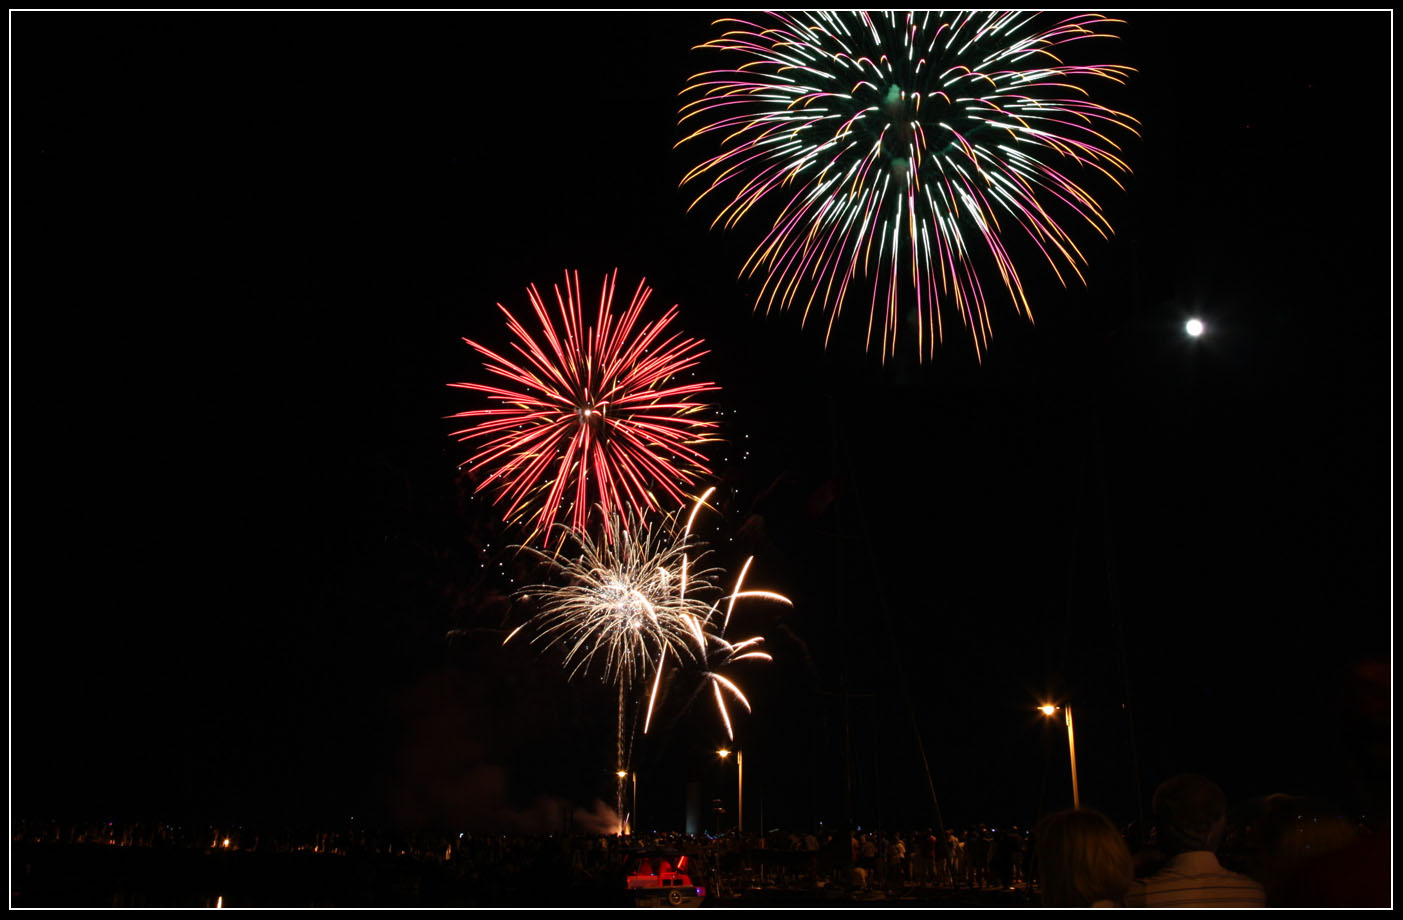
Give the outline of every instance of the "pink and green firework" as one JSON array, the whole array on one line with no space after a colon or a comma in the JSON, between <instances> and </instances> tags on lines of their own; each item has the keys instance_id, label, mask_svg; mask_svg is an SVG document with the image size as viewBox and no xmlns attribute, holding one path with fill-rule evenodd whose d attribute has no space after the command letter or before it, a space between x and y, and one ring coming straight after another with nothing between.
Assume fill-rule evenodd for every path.
<instances>
[{"instance_id":1,"label":"pink and green firework","mask_svg":"<svg viewBox=\"0 0 1403 920\"><path fill-rule=\"evenodd\" d=\"M730 68L697 74L684 91L682 144L708 134L718 138L719 152L694 169L682 181L706 186L697 199L720 207L713 225L736 225L753 207L777 217L741 272L765 277L755 307L827 314L826 343L845 304L854 299L868 312L867 346L879 340L883 358L894 351L900 327L913 325L918 352L924 359L943 340L946 313L957 315L982 355L990 337L989 288L1002 285L1017 312L1032 318L1022 278L1006 243L1015 229L1028 236L1064 285L1069 272L1080 278L1085 258L1061 221L1085 222L1105 237L1111 229L1097 202L1081 183L1087 174L1120 185L1116 175L1129 171L1112 136L1134 130L1134 118L1094 102L1088 88L1098 81L1124 82L1130 67L1074 63L1114 21L1095 14L826 12L760 14L754 21L720 20L727 32L699 48L726 53Z\"/></svg>"},{"instance_id":2,"label":"pink and green firework","mask_svg":"<svg viewBox=\"0 0 1403 920\"><path fill-rule=\"evenodd\" d=\"M713 383L685 380L705 353L700 339L683 338L668 328L678 314L675 306L650 323L642 319L652 290L641 280L622 314L612 310L618 271L604 278L592 324L588 321L578 273L565 273L564 288L554 286L557 320L534 284L526 289L537 326L533 331L499 303L514 340L510 357L466 338L498 382L449 384L487 396L490 408L473 408L450 417L472 419L470 426L451 433L461 441L477 442L477 450L464 464L486 473L477 489L495 489L497 502L505 507L504 518L545 536L557 531L552 526L564 516L575 531L587 531L591 510L597 511L606 528L618 513L640 513L686 502L686 489L708 474L706 457L696 448L713 439L717 425L698 396L719 389Z\"/></svg>"}]
</instances>

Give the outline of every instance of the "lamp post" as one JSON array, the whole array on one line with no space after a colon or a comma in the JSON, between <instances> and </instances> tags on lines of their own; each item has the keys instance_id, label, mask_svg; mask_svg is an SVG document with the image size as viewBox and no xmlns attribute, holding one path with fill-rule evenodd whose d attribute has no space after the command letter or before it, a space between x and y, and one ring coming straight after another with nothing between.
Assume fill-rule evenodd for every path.
<instances>
[{"instance_id":1,"label":"lamp post","mask_svg":"<svg viewBox=\"0 0 1403 920\"><path fill-rule=\"evenodd\" d=\"M736 827L738 839L743 826L743 751L737 749L736 753L737 757L737 822ZM724 762L731 752L725 748L716 750Z\"/></svg>"},{"instance_id":2,"label":"lamp post","mask_svg":"<svg viewBox=\"0 0 1403 920\"><path fill-rule=\"evenodd\" d=\"M623 807L623 793L624 783L629 774L628 770L620 769L615 772L618 780L619 793L618 797L620 806L619 821L619 835L630 835L630 824ZM636 774L634 774L633 800L630 804L630 810L636 808Z\"/></svg>"},{"instance_id":3,"label":"lamp post","mask_svg":"<svg viewBox=\"0 0 1403 920\"><path fill-rule=\"evenodd\" d=\"M1073 718L1070 705L1060 707L1049 703L1038 708L1046 716L1051 717L1057 712L1059 708L1063 711L1067 730L1073 795L1075 809L1080 809L1078 777L1076 762Z\"/></svg>"}]
</instances>

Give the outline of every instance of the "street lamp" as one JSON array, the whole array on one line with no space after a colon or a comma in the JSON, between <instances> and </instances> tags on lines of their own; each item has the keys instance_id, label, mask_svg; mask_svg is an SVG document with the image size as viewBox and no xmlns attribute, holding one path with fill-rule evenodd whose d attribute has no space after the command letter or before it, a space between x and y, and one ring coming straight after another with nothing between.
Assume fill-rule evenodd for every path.
<instances>
[{"instance_id":1,"label":"street lamp","mask_svg":"<svg viewBox=\"0 0 1403 920\"><path fill-rule=\"evenodd\" d=\"M1037 708L1046 716L1051 717L1061 708L1064 713L1067 730L1073 795L1075 809L1080 809L1078 777L1076 761L1073 719L1070 705L1061 707L1048 703Z\"/></svg>"},{"instance_id":2,"label":"street lamp","mask_svg":"<svg viewBox=\"0 0 1403 920\"><path fill-rule=\"evenodd\" d=\"M623 801L624 781L627 775L628 771L622 769L616 770L617 784L618 818L619 818L618 833L621 836L627 835L628 832Z\"/></svg>"},{"instance_id":3,"label":"street lamp","mask_svg":"<svg viewBox=\"0 0 1403 920\"><path fill-rule=\"evenodd\" d=\"M736 753L737 757L737 836L739 839L743 825L743 751L737 749ZM731 752L727 749L717 749L717 754L724 760Z\"/></svg>"},{"instance_id":4,"label":"street lamp","mask_svg":"<svg viewBox=\"0 0 1403 920\"><path fill-rule=\"evenodd\" d=\"M632 828L637 826L637 772L620 769L615 772L619 782L620 816L620 833L624 835L631 834ZM632 788L629 805L630 819L626 819L622 803L622 792L625 781L631 777Z\"/></svg>"}]
</instances>

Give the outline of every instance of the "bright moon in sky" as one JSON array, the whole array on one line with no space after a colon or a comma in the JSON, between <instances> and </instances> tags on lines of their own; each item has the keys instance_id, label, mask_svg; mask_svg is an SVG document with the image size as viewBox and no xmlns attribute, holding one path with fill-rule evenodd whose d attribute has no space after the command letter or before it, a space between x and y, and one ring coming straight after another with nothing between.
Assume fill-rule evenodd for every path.
<instances>
[{"instance_id":1,"label":"bright moon in sky","mask_svg":"<svg viewBox=\"0 0 1403 920\"><path fill-rule=\"evenodd\" d=\"M1200 336L1204 330L1204 325L1201 320L1192 317L1186 324L1185 328L1188 335L1195 338Z\"/></svg>"}]
</instances>

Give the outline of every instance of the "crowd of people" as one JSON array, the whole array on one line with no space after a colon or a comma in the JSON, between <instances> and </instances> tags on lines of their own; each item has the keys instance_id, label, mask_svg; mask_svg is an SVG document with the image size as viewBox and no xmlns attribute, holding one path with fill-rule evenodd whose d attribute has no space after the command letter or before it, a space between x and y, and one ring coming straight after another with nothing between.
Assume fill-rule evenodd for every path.
<instances>
[{"instance_id":1,"label":"crowd of people","mask_svg":"<svg viewBox=\"0 0 1403 920\"><path fill-rule=\"evenodd\" d=\"M764 840L731 837L689 843L696 864L724 888L764 886L841 888L853 893L909 894L912 889L1023 889L1033 901L1052 907L1147 907L1388 906L1391 897L1389 840L1385 835L1302 798L1271 795L1230 822L1224 790L1205 777L1186 773L1163 782L1153 795L1154 824L1133 849L1126 832L1096 810L1076 809L1047 816L1033 828L976 826L963 829L917 829L906 831L771 832Z\"/></svg>"},{"instance_id":2,"label":"crowd of people","mask_svg":"<svg viewBox=\"0 0 1403 920\"><path fill-rule=\"evenodd\" d=\"M755 853L756 840L748 841L749 860L773 865L772 873L781 885L793 879L823 885L837 885L863 890L895 890L910 887L979 888L1011 887L1025 884L1024 865L1029 845L1028 831L1015 826L1004 829L979 824L962 830L925 828L900 831L863 831L817 833L771 832L764 841L765 853Z\"/></svg>"},{"instance_id":3,"label":"crowd of people","mask_svg":"<svg viewBox=\"0 0 1403 920\"><path fill-rule=\"evenodd\" d=\"M1218 785L1200 775L1182 774L1162 782L1154 794L1154 834L1146 846L1133 854L1122 832L1104 816L1092 810L1070 810L1046 817L1035 830L1040 899L1048 907L1215 908L1361 906L1390 906L1391 853L1387 837L1353 824L1330 810L1314 810L1308 800L1285 796L1269 796L1252 820L1230 830L1226 797ZM1233 850L1242 863L1238 871L1225 867L1218 857L1233 830L1239 835Z\"/></svg>"},{"instance_id":4,"label":"crowd of people","mask_svg":"<svg viewBox=\"0 0 1403 920\"><path fill-rule=\"evenodd\" d=\"M682 855L692 880L723 899L748 892L783 891L848 898L907 897L937 902L954 897L973 904L1041 903L1051 907L1127 906L1132 907L1385 906L1391 902L1391 852L1387 829L1373 829L1308 799L1279 794L1229 812L1223 790L1203 776L1180 775L1161 783L1153 797L1154 825L1144 834L1127 832L1096 811L1081 808L1047 816L1033 828L978 825L961 828L774 830L765 835L652 834L632 837L594 833L522 835L457 833L379 834L357 827L303 833L231 827L99 823L79 825L20 821L12 826L12 845L25 853L17 864L17 882L39 891L49 847L66 851L142 849L176 851L191 849L245 859L239 865L272 865L293 858L314 903L354 903L362 888L366 898L400 891L409 903L509 904L553 896L553 903L569 903L582 893L622 891L623 879L640 852L654 847ZM332 873L320 887L307 882L310 870L341 862L355 867L354 879ZM142 902L130 889L131 861L127 861L119 895Z\"/></svg>"}]
</instances>

